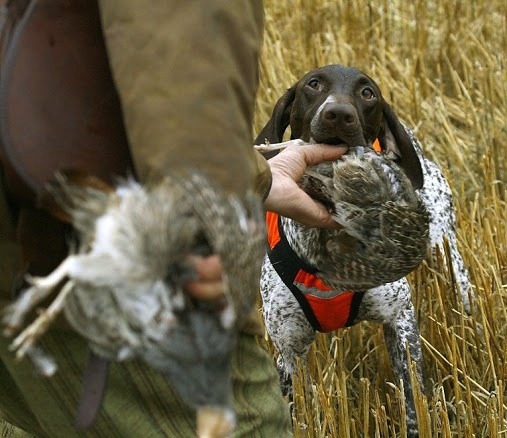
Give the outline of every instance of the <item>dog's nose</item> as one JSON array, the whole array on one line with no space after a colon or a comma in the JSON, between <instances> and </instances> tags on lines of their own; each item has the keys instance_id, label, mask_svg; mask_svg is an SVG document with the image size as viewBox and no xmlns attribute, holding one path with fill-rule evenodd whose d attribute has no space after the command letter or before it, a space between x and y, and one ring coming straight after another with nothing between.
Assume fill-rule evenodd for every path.
<instances>
[{"instance_id":1,"label":"dog's nose","mask_svg":"<svg viewBox=\"0 0 507 438\"><path fill-rule=\"evenodd\" d=\"M323 123L329 127L335 127L339 125L344 126L349 126L357 124L358 120L357 110L352 105L348 104L334 103L328 103L323 109L321 116L322 123Z\"/></svg>"}]
</instances>

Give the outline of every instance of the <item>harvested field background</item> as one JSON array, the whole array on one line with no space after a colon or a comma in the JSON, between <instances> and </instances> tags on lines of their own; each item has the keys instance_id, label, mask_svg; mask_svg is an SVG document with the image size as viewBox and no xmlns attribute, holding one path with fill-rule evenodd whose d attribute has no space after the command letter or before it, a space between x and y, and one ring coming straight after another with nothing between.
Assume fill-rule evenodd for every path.
<instances>
[{"instance_id":1,"label":"harvested field background","mask_svg":"<svg viewBox=\"0 0 507 438\"><path fill-rule=\"evenodd\" d=\"M424 265L410 276L422 335L426 392L417 396L421 437L507 437L507 186L507 2L503 0L446 0L442 1L362 0L265 0L266 26L255 127L257 132L268 119L276 99L305 72L318 66L339 63L361 68L376 80L397 113L417 134L427 155L440 166L452 184L458 221L458 242L470 272L476 296L476 308L471 317L464 315L459 298L454 292L452 274L439 266ZM394 381L380 326L364 323L329 336L319 335L311 351L309 365L313 395L309 397L306 374L302 373L296 381L293 418L295 438L402 437L405 426L398 382Z\"/></svg>"},{"instance_id":2,"label":"harvested field background","mask_svg":"<svg viewBox=\"0 0 507 438\"><path fill-rule=\"evenodd\" d=\"M464 2L456 0L404 2L400 0L365 1L317 0L265 0L266 14L265 42L261 62L261 78L256 115L256 132L268 120L274 103L302 74L318 66L335 63L358 67L374 78L397 113L417 134L427 155L441 167L453 187L457 214L459 245L470 273L476 296L476 308L470 317L464 314L459 296L454 293L452 274L439 266L424 265L410 276L422 336L426 392L417 396L421 437L507 437L507 204L507 64L507 4L502 0ZM295 437L404 437L404 420L398 382L394 381L380 325L363 324L337 332L332 336L319 335L311 351L309 365L313 395L309 397L305 372L296 380L293 418Z\"/></svg>"}]
</instances>

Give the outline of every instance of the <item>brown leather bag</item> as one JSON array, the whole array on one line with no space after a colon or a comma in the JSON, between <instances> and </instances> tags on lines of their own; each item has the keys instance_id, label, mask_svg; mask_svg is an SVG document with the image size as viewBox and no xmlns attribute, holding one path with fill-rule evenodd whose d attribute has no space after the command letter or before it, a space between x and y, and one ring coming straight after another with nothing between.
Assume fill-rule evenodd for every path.
<instances>
[{"instance_id":1,"label":"brown leather bag","mask_svg":"<svg viewBox=\"0 0 507 438\"><path fill-rule=\"evenodd\" d=\"M69 227L41 208L38 201L45 185L59 169L74 169L97 176L109 183L116 177L134 173L123 123L120 104L112 78L102 34L98 6L94 0L10 0L0 10L1 43L0 86L0 162L9 198L18 212L17 239L21 246L25 272L35 275L46 275L67 255L66 237ZM108 362L90 352L81 401L77 411L76 426L80 431L89 428L97 416L105 388Z\"/></svg>"},{"instance_id":2,"label":"brown leather bag","mask_svg":"<svg viewBox=\"0 0 507 438\"><path fill-rule=\"evenodd\" d=\"M90 0L10 0L3 8L3 22L0 80L0 160L6 180L8 195L19 211L18 239L23 246L23 257L31 266L30 272L40 275L47 273L65 254L65 227L39 208L38 197L47 181L51 179L57 170L67 168L78 169L110 182L116 177L133 171L118 98L109 67L97 3Z\"/></svg>"}]
</instances>

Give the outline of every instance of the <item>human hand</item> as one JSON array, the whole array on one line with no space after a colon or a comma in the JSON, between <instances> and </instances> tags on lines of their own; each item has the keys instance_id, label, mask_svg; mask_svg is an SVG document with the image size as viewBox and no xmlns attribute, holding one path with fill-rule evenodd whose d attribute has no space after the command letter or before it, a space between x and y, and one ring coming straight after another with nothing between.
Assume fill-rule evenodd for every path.
<instances>
[{"instance_id":1,"label":"human hand","mask_svg":"<svg viewBox=\"0 0 507 438\"><path fill-rule=\"evenodd\" d=\"M224 296L224 287L222 279L223 270L221 261L219 255L212 255L207 257L192 257L192 263L198 275L198 279L188 283L185 286L186 291L194 298L206 301L220 301Z\"/></svg>"},{"instance_id":2,"label":"human hand","mask_svg":"<svg viewBox=\"0 0 507 438\"><path fill-rule=\"evenodd\" d=\"M290 145L277 155L268 160L272 175L272 184L271 189L264 203L266 209L287 217L310 227L329 228L339 228L340 226L335 222L325 206L313 199L300 188L297 183L302 177L306 168L319 162L336 160L348 151L346 146L334 146L318 144L309 144L305 145Z\"/></svg>"},{"instance_id":3,"label":"human hand","mask_svg":"<svg viewBox=\"0 0 507 438\"><path fill-rule=\"evenodd\" d=\"M308 226L335 228L339 227L324 206L310 197L297 185L297 181L302 177L307 167L323 161L331 161L340 158L348 149L344 146L314 145L297 145L290 146L268 161L273 177L272 187L264 205L266 209L291 218ZM185 288L192 297L206 301L215 301L219 303L224 297L224 287L222 279L223 268L219 256L213 255L206 257L192 257L192 262L199 278L186 284Z\"/></svg>"}]
</instances>

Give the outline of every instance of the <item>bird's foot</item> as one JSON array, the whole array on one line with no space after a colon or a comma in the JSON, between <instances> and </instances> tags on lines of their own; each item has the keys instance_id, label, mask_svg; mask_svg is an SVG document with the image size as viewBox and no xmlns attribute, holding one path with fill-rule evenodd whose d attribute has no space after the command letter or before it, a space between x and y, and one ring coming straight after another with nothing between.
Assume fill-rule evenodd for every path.
<instances>
[{"instance_id":1,"label":"bird's foot","mask_svg":"<svg viewBox=\"0 0 507 438\"><path fill-rule=\"evenodd\" d=\"M40 337L46 332L50 325L63 309L67 297L74 287L74 282L68 281L62 288L55 299L47 309L42 311L36 319L14 339L9 348L16 351L16 357L20 359L33 350L35 344Z\"/></svg>"},{"instance_id":2,"label":"bird's foot","mask_svg":"<svg viewBox=\"0 0 507 438\"><path fill-rule=\"evenodd\" d=\"M23 325L24 320L27 314L38 304L50 295L67 275L68 271L68 265L70 262L70 257L68 257L50 274L45 277L33 277L27 274L26 279L31 286L22 292L19 298L13 303L5 308L2 312L2 323L4 336L11 336L20 330Z\"/></svg>"},{"instance_id":3,"label":"bird's foot","mask_svg":"<svg viewBox=\"0 0 507 438\"><path fill-rule=\"evenodd\" d=\"M280 151L290 146L300 146L310 144L300 139L290 140L285 142L270 144L268 141L264 144L258 145L254 145L255 150L261 153L264 153L276 151Z\"/></svg>"},{"instance_id":4,"label":"bird's foot","mask_svg":"<svg viewBox=\"0 0 507 438\"><path fill-rule=\"evenodd\" d=\"M49 354L45 353L43 349L37 346L32 346L26 350L26 356L28 356L31 361L40 375L48 377L54 375L57 370L57 366L55 361Z\"/></svg>"}]
</instances>

